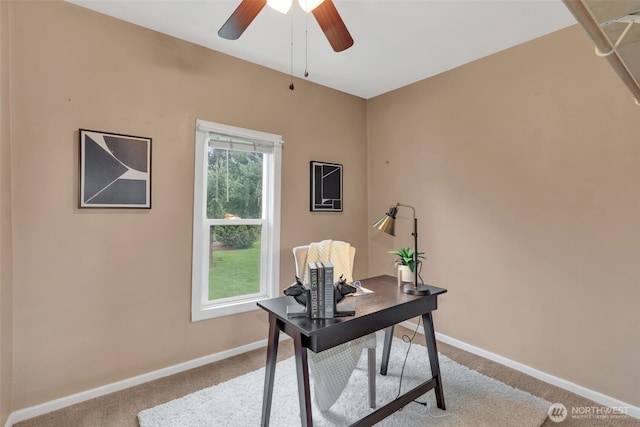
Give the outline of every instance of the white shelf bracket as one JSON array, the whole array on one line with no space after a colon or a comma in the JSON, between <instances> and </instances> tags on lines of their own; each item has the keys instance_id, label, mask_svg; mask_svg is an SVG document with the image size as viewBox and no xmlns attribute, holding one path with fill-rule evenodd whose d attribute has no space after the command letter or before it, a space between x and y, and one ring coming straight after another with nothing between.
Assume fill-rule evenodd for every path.
<instances>
[{"instance_id":1,"label":"white shelf bracket","mask_svg":"<svg viewBox=\"0 0 640 427\"><path fill-rule=\"evenodd\" d=\"M629 30L636 21L637 23L636 19L640 20L640 16L636 15L628 15L626 17L633 16L633 19L627 21L622 18L617 19L612 22L628 22L627 26L614 45L608 52L602 52L595 46L595 54L600 57L606 57L616 52L618 47ZM603 26L612 23L611 21L601 24Z\"/></svg>"}]
</instances>

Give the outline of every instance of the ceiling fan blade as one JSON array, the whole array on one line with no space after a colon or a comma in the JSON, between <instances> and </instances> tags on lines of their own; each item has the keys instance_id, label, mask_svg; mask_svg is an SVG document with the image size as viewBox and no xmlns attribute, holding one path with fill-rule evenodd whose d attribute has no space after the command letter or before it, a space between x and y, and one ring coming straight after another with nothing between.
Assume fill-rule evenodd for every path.
<instances>
[{"instance_id":1,"label":"ceiling fan blade","mask_svg":"<svg viewBox=\"0 0 640 427\"><path fill-rule=\"evenodd\" d=\"M262 9L267 3L267 0L243 0L231 15L218 32L219 36L226 39L233 40L238 39L251 23Z\"/></svg>"},{"instance_id":2,"label":"ceiling fan blade","mask_svg":"<svg viewBox=\"0 0 640 427\"><path fill-rule=\"evenodd\" d=\"M354 42L335 6L331 0L325 0L318 6L312 12L317 21L328 40L334 51L339 52L347 49L352 46Z\"/></svg>"}]
</instances>

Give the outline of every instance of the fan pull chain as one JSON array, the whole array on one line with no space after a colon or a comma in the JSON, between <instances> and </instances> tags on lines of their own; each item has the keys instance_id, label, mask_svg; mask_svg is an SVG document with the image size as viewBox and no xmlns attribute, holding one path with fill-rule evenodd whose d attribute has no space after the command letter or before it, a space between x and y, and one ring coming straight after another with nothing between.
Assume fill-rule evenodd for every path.
<instances>
[{"instance_id":1,"label":"fan pull chain","mask_svg":"<svg viewBox=\"0 0 640 427\"><path fill-rule=\"evenodd\" d=\"M293 91L295 89L293 81L293 48L294 44L293 44L294 22L294 13L291 13L291 37L290 58L290 82L289 89Z\"/></svg>"},{"instance_id":2,"label":"fan pull chain","mask_svg":"<svg viewBox=\"0 0 640 427\"><path fill-rule=\"evenodd\" d=\"M308 68L308 13L306 13L305 16L305 69L304 76L306 79L309 75Z\"/></svg>"}]
</instances>

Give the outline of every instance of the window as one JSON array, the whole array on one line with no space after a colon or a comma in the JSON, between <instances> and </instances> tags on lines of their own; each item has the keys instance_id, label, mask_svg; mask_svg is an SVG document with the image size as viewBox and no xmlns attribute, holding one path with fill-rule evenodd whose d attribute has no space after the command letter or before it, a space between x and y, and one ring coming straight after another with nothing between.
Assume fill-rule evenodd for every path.
<instances>
[{"instance_id":1,"label":"window","mask_svg":"<svg viewBox=\"0 0 640 427\"><path fill-rule=\"evenodd\" d=\"M281 158L282 140L281 136L198 120L196 124L196 137L194 195L192 294L192 322L256 309L256 301L277 296L279 292L279 241Z\"/></svg>"}]
</instances>

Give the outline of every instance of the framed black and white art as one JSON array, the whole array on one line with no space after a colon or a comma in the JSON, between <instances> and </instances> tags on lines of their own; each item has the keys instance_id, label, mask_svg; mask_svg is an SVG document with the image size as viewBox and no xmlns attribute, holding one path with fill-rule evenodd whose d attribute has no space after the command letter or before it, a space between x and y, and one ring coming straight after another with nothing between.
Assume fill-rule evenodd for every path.
<instances>
[{"instance_id":1,"label":"framed black and white art","mask_svg":"<svg viewBox=\"0 0 640 427\"><path fill-rule=\"evenodd\" d=\"M343 166L339 164L311 161L310 164L310 210L317 212L343 212Z\"/></svg>"},{"instance_id":2,"label":"framed black and white art","mask_svg":"<svg viewBox=\"0 0 640 427\"><path fill-rule=\"evenodd\" d=\"M132 136L80 129L79 133L80 145L80 195L79 208L151 208L151 138Z\"/></svg>"}]
</instances>

